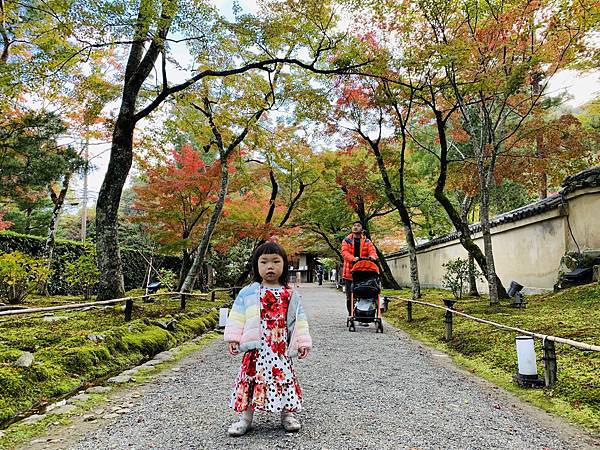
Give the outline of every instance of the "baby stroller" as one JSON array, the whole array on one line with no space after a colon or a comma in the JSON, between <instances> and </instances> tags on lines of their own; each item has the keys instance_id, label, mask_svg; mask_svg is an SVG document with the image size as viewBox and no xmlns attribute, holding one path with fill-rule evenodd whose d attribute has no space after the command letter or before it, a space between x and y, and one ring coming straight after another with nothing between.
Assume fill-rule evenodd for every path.
<instances>
[{"instance_id":1,"label":"baby stroller","mask_svg":"<svg viewBox=\"0 0 600 450\"><path fill-rule=\"evenodd\" d=\"M353 279L351 295L351 306L352 316L348 318L347 323L350 332L356 331L355 325L355 321L363 323L375 323L377 332L383 333L383 327L381 315L381 300L379 295L381 290L381 286L378 266L371 259L360 258L354 265L351 270Z\"/></svg>"}]
</instances>

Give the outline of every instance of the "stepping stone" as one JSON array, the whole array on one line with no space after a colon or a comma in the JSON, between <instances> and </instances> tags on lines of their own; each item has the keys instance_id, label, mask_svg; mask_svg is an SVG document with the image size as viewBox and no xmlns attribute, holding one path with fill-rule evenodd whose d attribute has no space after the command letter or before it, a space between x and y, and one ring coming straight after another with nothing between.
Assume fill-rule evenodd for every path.
<instances>
[{"instance_id":1,"label":"stepping stone","mask_svg":"<svg viewBox=\"0 0 600 450\"><path fill-rule=\"evenodd\" d=\"M64 405L54 409L53 410L48 413L50 414L58 414L56 415L67 414L73 412L77 407L74 405L70 404L68 405Z\"/></svg>"},{"instance_id":2,"label":"stepping stone","mask_svg":"<svg viewBox=\"0 0 600 450\"><path fill-rule=\"evenodd\" d=\"M90 399L91 398L90 395L86 394L79 394L67 400L67 403L82 402L84 402Z\"/></svg>"},{"instance_id":3,"label":"stepping stone","mask_svg":"<svg viewBox=\"0 0 600 450\"><path fill-rule=\"evenodd\" d=\"M94 387L87 388L85 392L90 393L105 393L110 391L111 389L110 387L102 386L94 386Z\"/></svg>"},{"instance_id":4,"label":"stepping stone","mask_svg":"<svg viewBox=\"0 0 600 450\"><path fill-rule=\"evenodd\" d=\"M131 375L118 375L107 380L109 383L122 384L129 382L132 378Z\"/></svg>"}]
</instances>

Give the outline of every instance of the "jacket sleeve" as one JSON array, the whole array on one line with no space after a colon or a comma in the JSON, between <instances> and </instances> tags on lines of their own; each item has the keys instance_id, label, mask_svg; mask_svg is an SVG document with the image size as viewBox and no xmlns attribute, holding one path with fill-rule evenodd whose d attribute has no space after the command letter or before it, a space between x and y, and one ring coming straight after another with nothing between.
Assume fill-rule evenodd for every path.
<instances>
[{"instance_id":1,"label":"jacket sleeve","mask_svg":"<svg viewBox=\"0 0 600 450\"><path fill-rule=\"evenodd\" d=\"M369 239L368 252L368 256L376 260L378 259L378 256L374 245L372 241L370 240Z\"/></svg>"},{"instance_id":2,"label":"jacket sleeve","mask_svg":"<svg viewBox=\"0 0 600 450\"><path fill-rule=\"evenodd\" d=\"M233 304L227 320L224 332L224 340L227 342L240 342L245 322L245 310L244 299L245 291L243 288L238 294Z\"/></svg>"},{"instance_id":3,"label":"jacket sleeve","mask_svg":"<svg viewBox=\"0 0 600 450\"><path fill-rule=\"evenodd\" d=\"M352 246L351 245L347 243L346 238L342 241L342 254L344 261L351 263L354 259L354 255Z\"/></svg>"},{"instance_id":4,"label":"jacket sleeve","mask_svg":"<svg viewBox=\"0 0 600 450\"><path fill-rule=\"evenodd\" d=\"M309 332L309 326L307 317L301 302L298 308L298 314L295 327L297 327L295 331L298 345L298 348L305 347L312 348L312 339Z\"/></svg>"}]
</instances>

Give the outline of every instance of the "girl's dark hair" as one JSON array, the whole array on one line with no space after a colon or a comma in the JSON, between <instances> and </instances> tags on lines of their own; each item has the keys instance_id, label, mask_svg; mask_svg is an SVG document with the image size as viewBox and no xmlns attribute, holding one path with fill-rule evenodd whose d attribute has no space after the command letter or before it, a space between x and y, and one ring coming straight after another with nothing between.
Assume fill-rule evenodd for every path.
<instances>
[{"instance_id":1,"label":"girl's dark hair","mask_svg":"<svg viewBox=\"0 0 600 450\"><path fill-rule=\"evenodd\" d=\"M289 279L289 267L287 255L284 249L278 244L272 241L267 241L259 246L255 251L252 257L253 280L257 282L263 282L258 270L258 261L260 256L266 254L276 254L282 257L283 261L283 270L281 275L279 281L283 286L288 287Z\"/></svg>"}]
</instances>

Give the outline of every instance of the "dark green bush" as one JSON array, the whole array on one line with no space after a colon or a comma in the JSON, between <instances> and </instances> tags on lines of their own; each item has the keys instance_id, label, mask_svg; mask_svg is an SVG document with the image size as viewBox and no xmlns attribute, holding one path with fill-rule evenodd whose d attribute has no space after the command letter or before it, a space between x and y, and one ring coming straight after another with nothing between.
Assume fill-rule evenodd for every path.
<instances>
[{"instance_id":1,"label":"dark green bush","mask_svg":"<svg viewBox=\"0 0 600 450\"><path fill-rule=\"evenodd\" d=\"M70 285L66 282L64 274L65 268L65 261L75 259L86 254L86 246L82 242L66 240L57 240L54 253L53 272L48 284L49 295L66 295L72 293ZM121 248L121 254L126 291L144 286L147 274L148 265L151 255L140 251L134 248ZM8 231L0 232L0 253L9 253L17 250L29 255L36 257L42 256L46 238L29 235L24 235ZM163 268L178 273L181 265L181 258L174 256L154 254L153 259L153 264L156 269Z\"/></svg>"}]
</instances>

